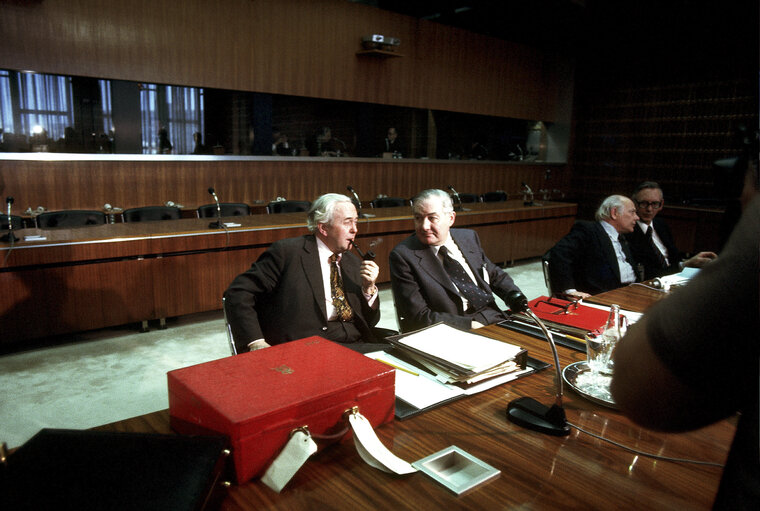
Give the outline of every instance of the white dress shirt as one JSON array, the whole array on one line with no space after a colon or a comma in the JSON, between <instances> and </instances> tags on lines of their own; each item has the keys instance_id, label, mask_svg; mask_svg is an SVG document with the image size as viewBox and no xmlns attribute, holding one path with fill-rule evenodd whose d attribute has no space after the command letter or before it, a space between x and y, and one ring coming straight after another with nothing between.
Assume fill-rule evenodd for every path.
<instances>
[{"instance_id":1,"label":"white dress shirt","mask_svg":"<svg viewBox=\"0 0 760 511\"><path fill-rule=\"evenodd\" d=\"M628 284L636 281L634 269L632 265L627 260L621 244L619 240L620 233L609 223L604 221L600 222L611 241L615 252L619 268L622 284Z\"/></svg>"}]
</instances>

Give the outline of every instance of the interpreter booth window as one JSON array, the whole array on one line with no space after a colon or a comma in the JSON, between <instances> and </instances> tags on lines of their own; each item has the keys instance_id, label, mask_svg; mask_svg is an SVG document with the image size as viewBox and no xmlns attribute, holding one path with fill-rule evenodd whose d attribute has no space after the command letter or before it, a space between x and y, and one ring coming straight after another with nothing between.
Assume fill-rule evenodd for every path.
<instances>
[{"instance_id":1,"label":"interpreter booth window","mask_svg":"<svg viewBox=\"0 0 760 511\"><path fill-rule=\"evenodd\" d=\"M193 134L197 132L204 133L204 101L202 88L180 87L151 84L140 84L141 121L142 133L142 148L144 154L188 154L193 152L194 146Z\"/></svg>"},{"instance_id":2,"label":"interpreter booth window","mask_svg":"<svg viewBox=\"0 0 760 511\"><path fill-rule=\"evenodd\" d=\"M114 130L113 122L112 101L111 82L108 80L98 80L98 85L100 93L101 104L101 108L103 119L103 132L113 134Z\"/></svg>"},{"instance_id":3,"label":"interpreter booth window","mask_svg":"<svg viewBox=\"0 0 760 511\"><path fill-rule=\"evenodd\" d=\"M72 86L70 77L44 74L35 74L4 70L0 72L0 110L4 134L16 134L31 137L32 145L37 141L46 145L48 140L56 140L64 137L65 129L74 125Z\"/></svg>"}]
</instances>

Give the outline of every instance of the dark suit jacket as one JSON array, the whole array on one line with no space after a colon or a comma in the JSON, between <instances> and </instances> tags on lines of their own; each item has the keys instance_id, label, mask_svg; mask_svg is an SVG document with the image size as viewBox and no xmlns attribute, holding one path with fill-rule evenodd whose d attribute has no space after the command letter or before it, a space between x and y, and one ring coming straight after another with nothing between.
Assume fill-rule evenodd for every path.
<instances>
[{"instance_id":1,"label":"dark suit jacket","mask_svg":"<svg viewBox=\"0 0 760 511\"><path fill-rule=\"evenodd\" d=\"M416 235L412 235L394 248L390 255L391 278L394 300L402 331L408 331L431 325L442 321L461 330L470 330L473 318L483 321L474 314L466 314L460 297L450 278L430 247L421 243ZM476 277L480 287L506 300L510 291L519 290L509 275L489 260L484 253L476 232L468 229L451 229L450 234L458 246ZM504 318L494 300L484 312L491 323ZM484 274L488 276L489 284L484 281Z\"/></svg>"},{"instance_id":2,"label":"dark suit jacket","mask_svg":"<svg viewBox=\"0 0 760 511\"><path fill-rule=\"evenodd\" d=\"M328 320L325 305L325 295L315 235L307 235L302 237L280 240L272 244L247 271L235 278L225 293L229 323L239 352L246 352L248 342L261 338L273 345L314 335L326 336ZM370 308L362 293L359 271L361 261L353 254L345 252L340 263L345 295L355 314L354 323L367 343L373 340L371 329L379 319L379 305L374 309Z\"/></svg>"},{"instance_id":3,"label":"dark suit jacket","mask_svg":"<svg viewBox=\"0 0 760 511\"><path fill-rule=\"evenodd\" d=\"M643 265L644 269L644 280L646 280L665 275L676 273L680 270L680 254L676 246L671 232L666 222L658 217L653 218L654 229L666 248L669 265L667 268L660 267L658 259L653 247L648 242L645 232L641 230L638 224L632 233L625 235L634 257L637 262Z\"/></svg>"},{"instance_id":4,"label":"dark suit jacket","mask_svg":"<svg viewBox=\"0 0 760 511\"><path fill-rule=\"evenodd\" d=\"M564 237L548 252L550 281L553 293L560 293L568 289L574 289L588 293L595 294L617 288L622 286L619 268L612 243L600 222L584 221L575 222L570 232ZM632 263L634 270L637 264Z\"/></svg>"}]
</instances>

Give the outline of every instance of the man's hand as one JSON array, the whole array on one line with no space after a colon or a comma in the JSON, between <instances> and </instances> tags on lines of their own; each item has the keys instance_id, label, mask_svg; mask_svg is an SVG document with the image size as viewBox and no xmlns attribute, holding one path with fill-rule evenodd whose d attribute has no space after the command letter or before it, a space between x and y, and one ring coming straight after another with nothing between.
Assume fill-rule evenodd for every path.
<instances>
[{"instance_id":1,"label":"man's hand","mask_svg":"<svg viewBox=\"0 0 760 511\"><path fill-rule=\"evenodd\" d=\"M563 293L563 294L567 296L572 298L583 299L587 298L591 296L591 294L580 291L574 290L568 290Z\"/></svg>"},{"instance_id":2,"label":"man's hand","mask_svg":"<svg viewBox=\"0 0 760 511\"><path fill-rule=\"evenodd\" d=\"M360 267L360 275L362 282L362 290L365 295L373 295L376 291L375 283L379 274L379 266L373 261L364 260Z\"/></svg>"},{"instance_id":3,"label":"man's hand","mask_svg":"<svg viewBox=\"0 0 760 511\"><path fill-rule=\"evenodd\" d=\"M716 253L707 251L703 251L705 252L700 252L692 257L684 261L684 266L686 267L701 268L718 257Z\"/></svg>"},{"instance_id":4,"label":"man's hand","mask_svg":"<svg viewBox=\"0 0 760 511\"><path fill-rule=\"evenodd\" d=\"M249 350L250 351L254 351L265 348L270 347L270 345L263 339L258 339L248 344Z\"/></svg>"}]
</instances>

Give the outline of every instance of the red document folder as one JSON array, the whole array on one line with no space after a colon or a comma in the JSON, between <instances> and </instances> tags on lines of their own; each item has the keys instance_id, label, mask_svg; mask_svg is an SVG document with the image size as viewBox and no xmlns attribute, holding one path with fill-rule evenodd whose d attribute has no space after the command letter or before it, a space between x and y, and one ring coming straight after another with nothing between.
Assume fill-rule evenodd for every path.
<instances>
[{"instance_id":1,"label":"red document folder","mask_svg":"<svg viewBox=\"0 0 760 511\"><path fill-rule=\"evenodd\" d=\"M215 432L226 435L230 439L237 481L242 483L261 473L284 446L293 430L306 425L321 448L324 444L318 436L335 436L337 441L348 425L343 413L356 405L374 427L393 419L395 398L395 369L338 344L319 337L312 337L168 372L169 407L172 428L179 433L192 434Z\"/></svg>"},{"instance_id":2,"label":"red document folder","mask_svg":"<svg viewBox=\"0 0 760 511\"><path fill-rule=\"evenodd\" d=\"M587 306L580 304L576 306L569 301L543 296L529 302L530 309L543 321L551 323L557 326L563 326L571 328L573 333L577 335L583 335L583 333L597 330L604 327L609 314L607 311Z\"/></svg>"}]
</instances>

